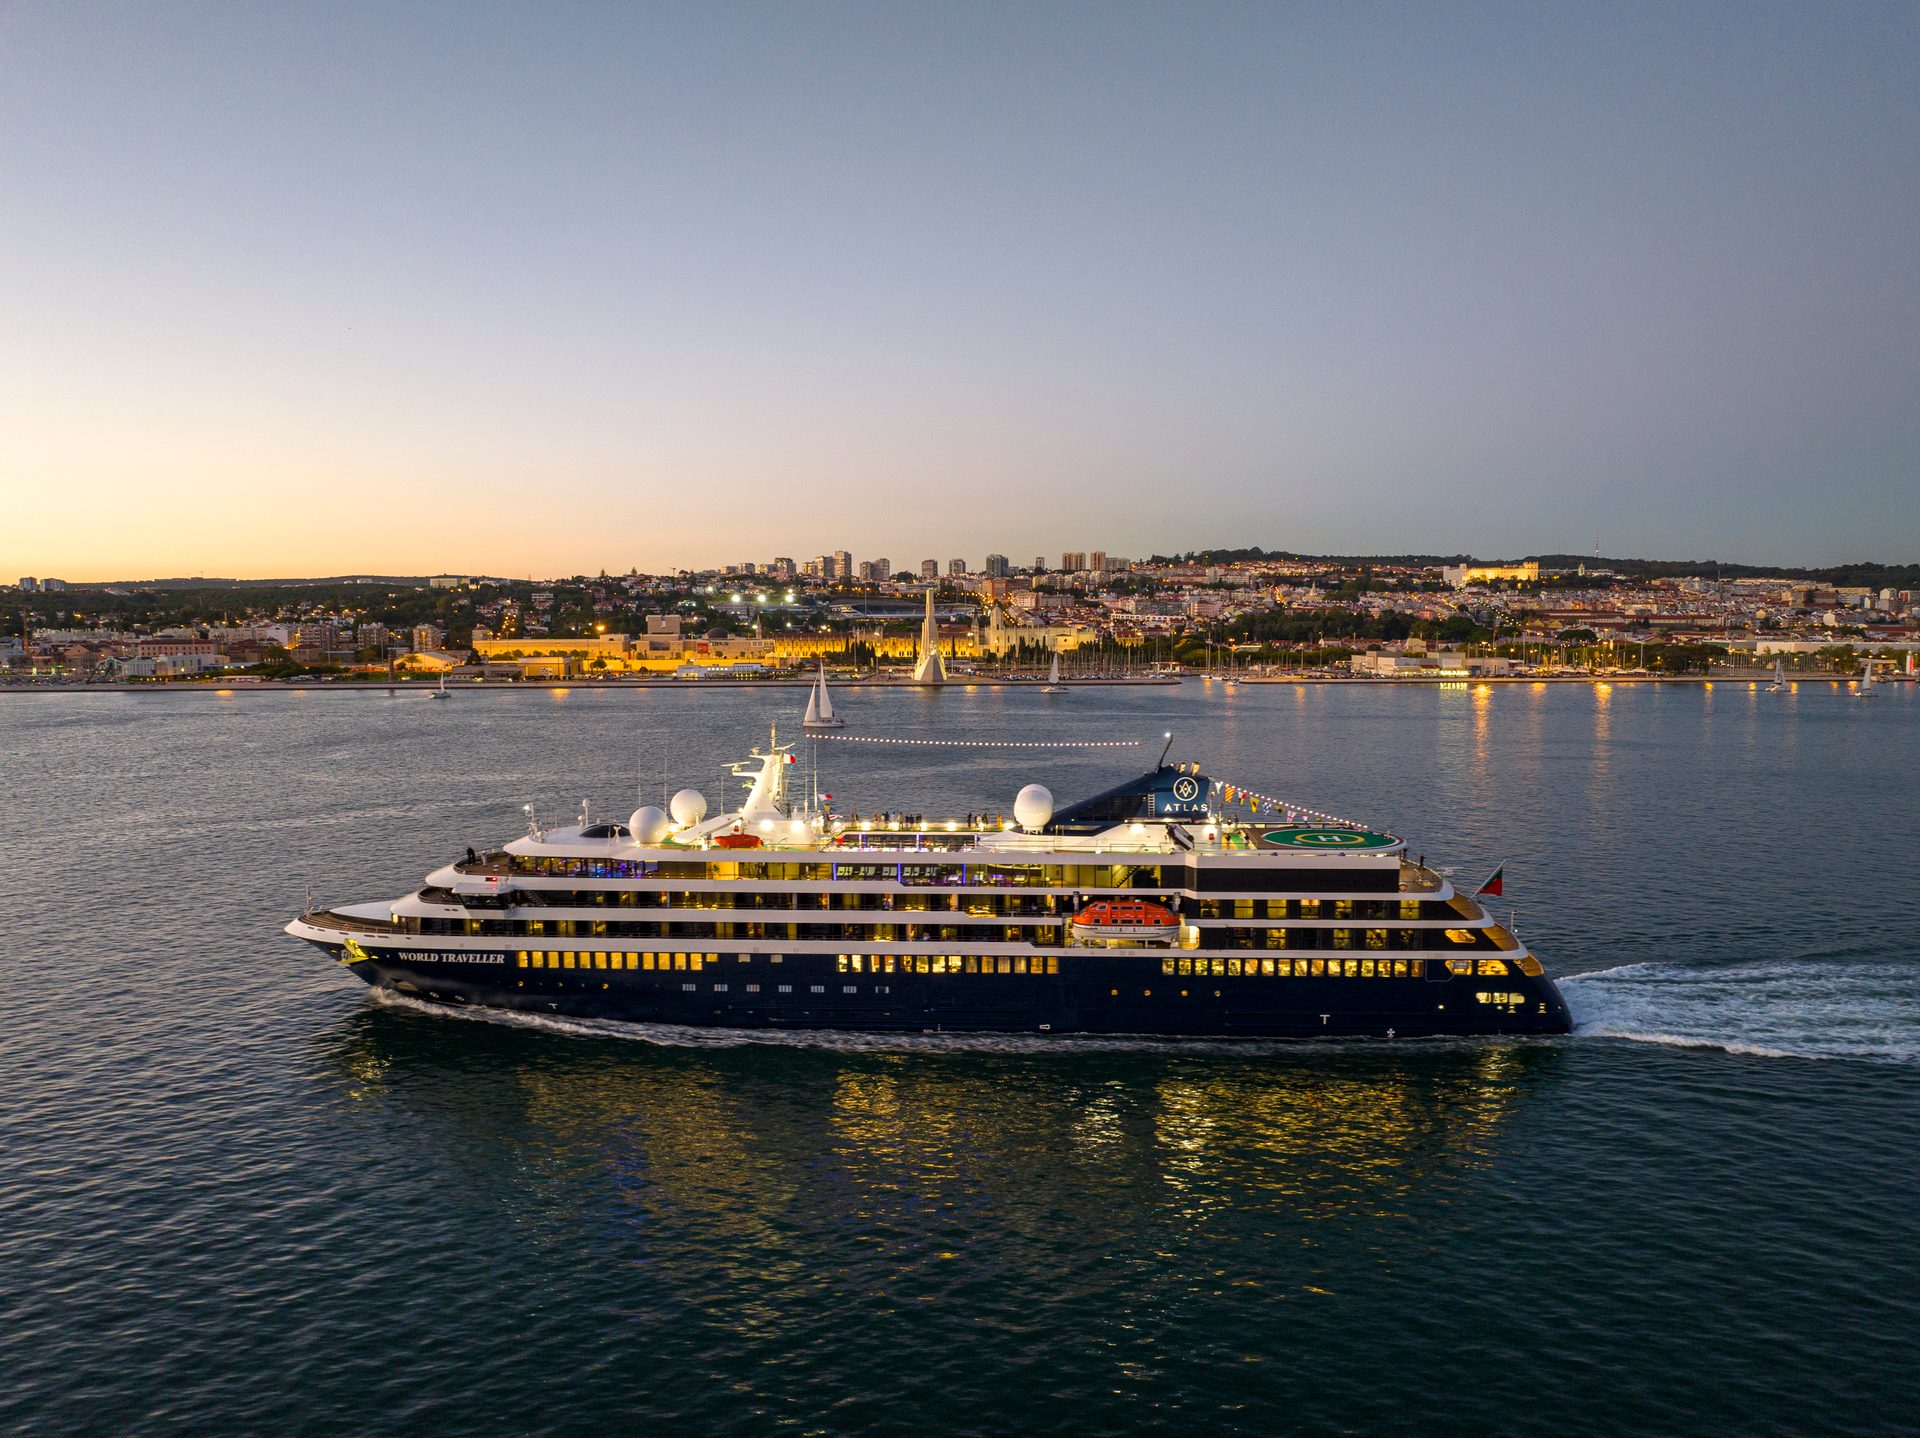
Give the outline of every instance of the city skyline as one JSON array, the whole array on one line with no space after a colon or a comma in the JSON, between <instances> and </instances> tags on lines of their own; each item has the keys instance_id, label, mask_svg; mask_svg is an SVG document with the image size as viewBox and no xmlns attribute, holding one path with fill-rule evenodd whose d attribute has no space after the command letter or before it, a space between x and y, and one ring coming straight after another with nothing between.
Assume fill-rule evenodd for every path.
<instances>
[{"instance_id":1,"label":"city skyline","mask_svg":"<svg viewBox=\"0 0 1920 1438\"><path fill-rule=\"evenodd\" d=\"M1920 45L1909 11L1857 4L1544 13L1494 6L1273 11L1235 7L743 7L138 10L20 4L0 24L0 151L12 203L0 246L0 473L9 501L0 572L68 577L647 570L794 552L796 529L902 564L1007 548L1151 554L1250 544L1324 554L1590 552L1721 557L1814 567L1920 553L1913 381L1920 353L1920 146L1909 86ZM901 514L933 514L939 550L901 551Z\"/></svg>"}]
</instances>

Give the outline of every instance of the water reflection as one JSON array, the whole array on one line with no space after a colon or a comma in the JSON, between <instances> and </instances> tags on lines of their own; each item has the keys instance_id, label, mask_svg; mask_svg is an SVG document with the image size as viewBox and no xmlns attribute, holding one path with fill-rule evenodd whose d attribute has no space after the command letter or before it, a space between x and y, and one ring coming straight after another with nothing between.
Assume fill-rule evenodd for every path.
<instances>
[{"instance_id":1,"label":"water reflection","mask_svg":"<svg viewBox=\"0 0 1920 1438\"><path fill-rule=\"evenodd\" d=\"M1561 1055L1555 1044L1273 1046L1242 1052L1147 1045L1036 1053L995 1046L896 1054L759 1046L671 1049L638 1042L567 1036L369 1005L322 1039L323 1074L353 1101L413 1125L472 1184L492 1187L510 1170L524 1210L554 1205L675 1230L698 1229L698 1249L736 1275L782 1271L800 1234L858 1235L869 1250L903 1256L934 1242L953 1249L984 1235L1037 1234L1062 1212L1120 1231L1145 1223L1177 1242L1227 1223L1308 1226L1330 1220L1407 1219L1448 1198L1493 1160L1526 1093L1557 1073Z\"/></svg>"}]
</instances>

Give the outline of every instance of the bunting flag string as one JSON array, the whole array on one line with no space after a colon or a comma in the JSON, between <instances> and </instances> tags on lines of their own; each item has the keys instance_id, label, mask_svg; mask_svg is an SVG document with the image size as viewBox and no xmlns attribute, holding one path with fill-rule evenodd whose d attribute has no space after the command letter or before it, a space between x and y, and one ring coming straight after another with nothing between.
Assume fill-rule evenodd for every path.
<instances>
[{"instance_id":1,"label":"bunting flag string","mask_svg":"<svg viewBox=\"0 0 1920 1438\"><path fill-rule=\"evenodd\" d=\"M1279 816L1287 823L1307 822L1359 829L1368 827L1358 821L1331 814L1249 789L1242 785L1222 783L1219 787L1224 804L1240 803L1246 805L1256 817L1263 813Z\"/></svg>"}]
</instances>

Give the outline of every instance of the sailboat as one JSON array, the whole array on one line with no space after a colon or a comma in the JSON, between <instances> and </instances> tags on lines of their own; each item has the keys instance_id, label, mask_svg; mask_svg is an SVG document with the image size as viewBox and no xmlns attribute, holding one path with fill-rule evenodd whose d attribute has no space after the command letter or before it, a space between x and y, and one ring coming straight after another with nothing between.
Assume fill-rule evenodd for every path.
<instances>
[{"instance_id":1,"label":"sailboat","mask_svg":"<svg viewBox=\"0 0 1920 1438\"><path fill-rule=\"evenodd\" d=\"M1040 692L1045 693L1064 693L1065 687L1061 682L1059 650L1055 649L1052 654L1050 671L1047 683L1043 685Z\"/></svg>"},{"instance_id":2,"label":"sailboat","mask_svg":"<svg viewBox=\"0 0 1920 1438\"><path fill-rule=\"evenodd\" d=\"M1767 687L1769 692L1785 692L1789 687L1784 675L1783 660L1777 657L1772 680Z\"/></svg>"},{"instance_id":3,"label":"sailboat","mask_svg":"<svg viewBox=\"0 0 1920 1438\"><path fill-rule=\"evenodd\" d=\"M1869 656L1862 660L1862 676L1855 691L1858 697L1870 697L1877 682L1874 677L1876 664L1876 660Z\"/></svg>"},{"instance_id":4,"label":"sailboat","mask_svg":"<svg viewBox=\"0 0 1920 1438\"><path fill-rule=\"evenodd\" d=\"M825 679L823 658L820 662L815 685L811 689L803 721L804 729L823 729L844 727L844 721L835 714Z\"/></svg>"},{"instance_id":5,"label":"sailboat","mask_svg":"<svg viewBox=\"0 0 1920 1438\"><path fill-rule=\"evenodd\" d=\"M429 692L427 698L435 700L444 700L450 697L446 688L446 677L443 671L439 677L438 689Z\"/></svg>"}]
</instances>

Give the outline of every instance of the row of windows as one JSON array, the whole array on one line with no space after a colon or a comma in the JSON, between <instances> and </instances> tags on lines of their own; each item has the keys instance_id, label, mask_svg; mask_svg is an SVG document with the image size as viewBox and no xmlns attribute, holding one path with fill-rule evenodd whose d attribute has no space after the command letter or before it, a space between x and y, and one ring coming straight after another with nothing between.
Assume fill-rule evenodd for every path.
<instances>
[{"instance_id":1,"label":"row of windows","mask_svg":"<svg viewBox=\"0 0 1920 1438\"><path fill-rule=\"evenodd\" d=\"M900 972L939 975L953 974L1056 975L1060 972L1058 956L956 955L915 955L899 957ZM895 973L896 957L888 955L838 955L837 968L840 973Z\"/></svg>"},{"instance_id":2,"label":"row of windows","mask_svg":"<svg viewBox=\"0 0 1920 1438\"><path fill-rule=\"evenodd\" d=\"M1518 992L1480 991L1475 994L1476 1001L1485 1004L1518 1005L1527 1002L1526 995Z\"/></svg>"},{"instance_id":3,"label":"row of windows","mask_svg":"<svg viewBox=\"0 0 1920 1438\"><path fill-rule=\"evenodd\" d=\"M523 907L627 908L769 912L777 914L852 911L959 913L987 917L1014 916L1037 917L1072 913L1080 899L1070 893L1021 895L844 892L710 891L607 889L581 890L519 890L508 897L508 904ZM1204 899L1186 903L1188 917L1196 920L1415 921L1445 918L1455 912L1450 904L1416 900ZM455 902L450 896L434 895L438 902Z\"/></svg>"},{"instance_id":4,"label":"row of windows","mask_svg":"<svg viewBox=\"0 0 1920 1438\"><path fill-rule=\"evenodd\" d=\"M514 954L514 966L533 968L657 970L683 970L700 971L708 965L719 963L719 955L712 953L685 952L553 951L521 951ZM772 962L780 963L780 956L772 956ZM739 955L744 963L751 956Z\"/></svg>"},{"instance_id":5,"label":"row of windows","mask_svg":"<svg viewBox=\"0 0 1920 1438\"><path fill-rule=\"evenodd\" d=\"M724 858L648 861L626 861L589 857L511 856L507 865L513 874L543 877L616 878L652 877L731 882L891 882L913 887L989 886L1067 888L1186 887L1189 872L1185 864L1011 865L956 860L938 864L890 860L849 850L831 859L746 859Z\"/></svg>"},{"instance_id":6,"label":"row of windows","mask_svg":"<svg viewBox=\"0 0 1920 1438\"><path fill-rule=\"evenodd\" d=\"M695 919L676 909L672 918L639 922L579 919L403 918L394 921L398 931L431 936L664 939L915 942L1027 942L1046 947L1063 947L1068 937L1064 923L1022 924L940 924L900 920L823 923L797 923ZM1285 928L1232 929L1208 926L1199 929L1196 947L1283 950L1351 949L1425 951L1455 947L1499 948L1512 946L1487 929Z\"/></svg>"},{"instance_id":7,"label":"row of windows","mask_svg":"<svg viewBox=\"0 0 1920 1438\"><path fill-rule=\"evenodd\" d=\"M1419 959L1302 959L1166 958L1161 963L1162 975L1204 977L1307 977L1422 978L1426 961ZM1487 958L1477 959L1445 959L1447 972L1464 975L1505 976L1511 972L1506 960Z\"/></svg>"},{"instance_id":8,"label":"row of windows","mask_svg":"<svg viewBox=\"0 0 1920 1438\"><path fill-rule=\"evenodd\" d=\"M1160 962L1163 975L1187 977L1307 977L1418 978L1423 975L1422 959L1196 959L1167 957ZM840 955L836 956L836 968L841 974L927 974L1059 975L1059 957L1051 955ZM512 958L516 967L540 969L577 969L699 972L720 962L719 954L693 952L552 951L517 951ZM1495 958L1445 960L1447 970L1457 974L1499 978L1512 972L1506 961ZM1489 996L1482 992L1480 1002L1521 1002L1521 996ZM784 956L771 954L766 961L779 965ZM737 962L750 963L753 955L740 954Z\"/></svg>"}]
</instances>

